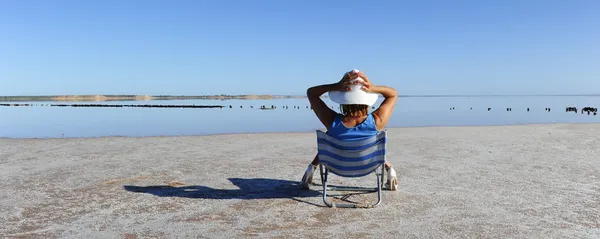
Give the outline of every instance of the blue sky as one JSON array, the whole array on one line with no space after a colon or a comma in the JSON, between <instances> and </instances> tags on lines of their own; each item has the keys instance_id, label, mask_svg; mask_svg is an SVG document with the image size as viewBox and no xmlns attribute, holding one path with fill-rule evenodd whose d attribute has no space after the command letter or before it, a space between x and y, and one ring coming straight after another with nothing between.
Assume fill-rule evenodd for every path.
<instances>
[{"instance_id":1,"label":"blue sky","mask_svg":"<svg viewBox=\"0 0 600 239\"><path fill-rule=\"evenodd\" d=\"M337 81L345 71L357 68L364 71L375 84L392 86L402 94L547 94L600 93L600 1L591 0L463 1L235 1L162 1L154 0L50 1L0 0L0 95L97 94L177 94L190 95L213 94L304 94L308 86Z\"/></svg>"}]
</instances>

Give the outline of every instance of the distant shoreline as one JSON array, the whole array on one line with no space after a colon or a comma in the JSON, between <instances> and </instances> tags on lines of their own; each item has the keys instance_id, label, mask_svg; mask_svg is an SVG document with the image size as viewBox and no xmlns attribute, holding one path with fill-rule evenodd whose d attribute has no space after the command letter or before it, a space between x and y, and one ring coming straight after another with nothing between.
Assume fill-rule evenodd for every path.
<instances>
[{"instance_id":1,"label":"distant shoreline","mask_svg":"<svg viewBox=\"0 0 600 239\"><path fill-rule=\"evenodd\" d=\"M163 100L258 100L281 99L301 99L307 97L303 95L222 95L200 95L196 96L184 95L107 95L59 95L37 96L0 96L0 101L3 102L30 101L71 101L76 102L80 101L89 102L118 101L140 101ZM456 98L469 97L600 97L600 94L541 94L539 95L399 95L400 98L417 98L440 97ZM322 98L327 98L326 94Z\"/></svg>"}]
</instances>

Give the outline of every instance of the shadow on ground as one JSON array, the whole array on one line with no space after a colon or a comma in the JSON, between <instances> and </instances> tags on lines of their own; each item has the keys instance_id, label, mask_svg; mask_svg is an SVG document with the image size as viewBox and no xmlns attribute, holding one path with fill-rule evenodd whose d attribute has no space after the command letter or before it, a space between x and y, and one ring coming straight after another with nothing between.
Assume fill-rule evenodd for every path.
<instances>
[{"instance_id":1,"label":"shadow on ground","mask_svg":"<svg viewBox=\"0 0 600 239\"><path fill-rule=\"evenodd\" d=\"M300 197L313 197L320 196L321 192L310 190L303 190L299 188L298 182L286 180L259 178L246 179L242 178L229 178L230 181L240 189L217 189L204 186L170 186L166 185L144 186L137 186L125 185L124 189L131 192L142 193L146 193L162 197L180 197L191 198L214 199L268 199L287 198L292 199Z\"/></svg>"}]
</instances>

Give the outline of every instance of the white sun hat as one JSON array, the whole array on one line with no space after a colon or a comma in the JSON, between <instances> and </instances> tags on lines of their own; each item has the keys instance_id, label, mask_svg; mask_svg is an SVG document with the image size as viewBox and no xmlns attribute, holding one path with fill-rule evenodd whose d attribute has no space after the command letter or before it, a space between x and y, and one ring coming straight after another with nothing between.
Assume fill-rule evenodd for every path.
<instances>
[{"instance_id":1,"label":"white sun hat","mask_svg":"<svg viewBox=\"0 0 600 239\"><path fill-rule=\"evenodd\" d=\"M360 83L355 85L350 85L351 90L347 91L331 91L328 93L331 100L336 103L341 104L356 104L367 105L371 106L374 105L378 98L378 93L368 93L361 89L363 85L364 79L359 77L350 82L358 81ZM353 72L358 73L359 71L354 68Z\"/></svg>"}]
</instances>

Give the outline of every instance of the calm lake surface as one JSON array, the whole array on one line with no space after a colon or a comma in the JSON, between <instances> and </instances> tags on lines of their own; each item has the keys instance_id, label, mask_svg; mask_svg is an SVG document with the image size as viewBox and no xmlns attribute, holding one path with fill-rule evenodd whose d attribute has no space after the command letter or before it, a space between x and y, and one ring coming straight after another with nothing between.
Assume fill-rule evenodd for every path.
<instances>
[{"instance_id":1,"label":"calm lake surface","mask_svg":"<svg viewBox=\"0 0 600 239\"><path fill-rule=\"evenodd\" d=\"M310 109L306 109L309 104L307 99L280 99L276 100L190 100L154 101L100 102L3 102L3 103L58 104L156 104L183 105L226 105L221 109L171 108L115 108L35 107L0 107L0 137L19 138L72 137L128 136L160 136L271 132L308 132L324 128ZM548 123L600 123L600 116L581 114L581 107L599 107L600 97L588 96L560 96L554 97L538 96L524 97L402 97L399 102L387 127L442 126L499 125ZM259 110L260 105L277 106L275 110ZM565 107L578 107L579 113L565 112ZM336 104L324 99L334 110L339 111ZM544 110L549 107L550 113ZM505 111L510 107L513 111ZM299 109L292 108L299 105Z\"/></svg>"}]
</instances>

